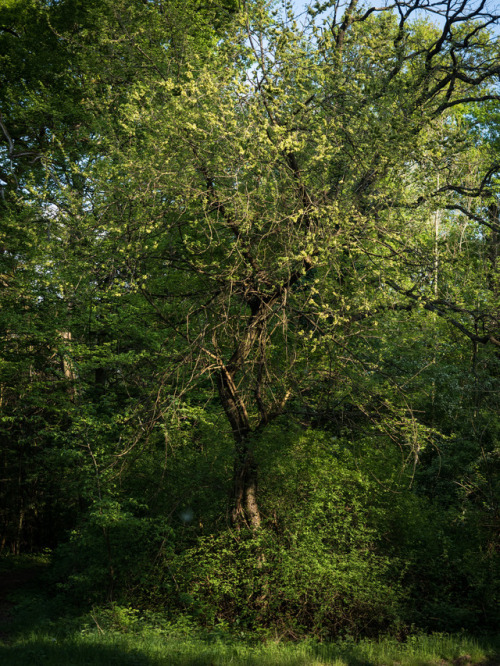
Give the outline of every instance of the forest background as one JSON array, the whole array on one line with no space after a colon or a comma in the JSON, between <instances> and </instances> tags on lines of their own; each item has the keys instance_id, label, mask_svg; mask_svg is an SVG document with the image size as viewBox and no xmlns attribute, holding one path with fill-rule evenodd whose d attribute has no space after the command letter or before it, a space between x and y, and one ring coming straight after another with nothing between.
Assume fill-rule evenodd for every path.
<instances>
[{"instance_id":1,"label":"forest background","mask_svg":"<svg viewBox=\"0 0 500 666\"><path fill-rule=\"evenodd\" d=\"M64 602L151 612L206 628L222 627L292 638L405 636L414 631L493 631L499 622L499 375L500 365L499 75L498 5L482 2L412 0L364 6L356 1L315 3L296 21L291 3L178 0L4 0L0 16L0 211L0 517L2 554L51 552L51 582Z\"/></svg>"}]
</instances>

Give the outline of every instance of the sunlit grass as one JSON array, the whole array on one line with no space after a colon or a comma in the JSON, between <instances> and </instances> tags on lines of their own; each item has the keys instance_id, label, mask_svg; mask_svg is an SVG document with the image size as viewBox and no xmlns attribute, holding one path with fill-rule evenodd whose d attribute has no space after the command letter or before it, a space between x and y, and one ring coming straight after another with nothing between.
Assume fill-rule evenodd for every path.
<instances>
[{"instance_id":1,"label":"sunlit grass","mask_svg":"<svg viewBox=\"0 0 500 666\"><path fill-rule=\"evenodd\" d=\"M172 665L189 666L203 665L290 666L432 666L486 664L500 664L495 654L495 647L464 636L418 636L402 644L392 640L329 644L273 642L257 645L229 640L206 640L157 634L153 630L137 635L127 635L111 632L102 633L97 630L60 639L46 634L35 634L20 636L9 644L0 644L0 663L10 666L44 664L51 666L164 666Z\"/></svg>"}]
</instances>

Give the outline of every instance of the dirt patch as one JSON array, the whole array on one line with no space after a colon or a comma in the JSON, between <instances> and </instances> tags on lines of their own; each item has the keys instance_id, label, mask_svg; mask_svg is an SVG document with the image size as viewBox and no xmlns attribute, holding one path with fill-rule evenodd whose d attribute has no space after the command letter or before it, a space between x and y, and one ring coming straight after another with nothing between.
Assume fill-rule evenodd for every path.
<instances>
[{"instance_id":1,"label":"dirt patch","mask_svg":"<svg viewBox=\"0 0 500 666\"><path fill-rule=\"evenodd\" d=\"M473 663L472 658L470 655L465 655L459 657L452 662L454 666L472 666Z\"/></svg>"},{"instance_id":2,"label":"dirt patch","mask_svg":"<svg viewBox=\"0 0 500 666\"><path fill-rule=\"evenodd\" d=\"M446 661L440 662L444 666L500 666L500 657L491 659L483 660L479 662L474 661L470 655L464 655L457 658L451 662Z\"/></svg>"}]
</instances>

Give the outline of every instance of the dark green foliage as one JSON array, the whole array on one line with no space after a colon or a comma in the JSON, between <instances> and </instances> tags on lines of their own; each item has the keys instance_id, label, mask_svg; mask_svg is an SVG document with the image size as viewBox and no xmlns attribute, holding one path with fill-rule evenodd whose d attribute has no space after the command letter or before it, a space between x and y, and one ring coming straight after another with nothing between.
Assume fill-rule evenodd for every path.
<instances>
[{"instance_id":1,"label":"dark green foliage","mask_svg":"<svg viewBox=\"0 0 500 666\"><path fill-rule=\"evenodd\" d=\"M140 595L141 590L153 585L157 594L161 587L160 581L153 582L152 573L164 570L168 565L174 549L175 533L165 520L136 516L130 511L123 510L117 502L101 501L94 504L84 524L73 532L68 543L58 549L56 561L56 572L65 582L58 587L73 601L83 600L87 603L98 601L111 600L116 597L133 599Z\"/></svg>"}]
</instances>

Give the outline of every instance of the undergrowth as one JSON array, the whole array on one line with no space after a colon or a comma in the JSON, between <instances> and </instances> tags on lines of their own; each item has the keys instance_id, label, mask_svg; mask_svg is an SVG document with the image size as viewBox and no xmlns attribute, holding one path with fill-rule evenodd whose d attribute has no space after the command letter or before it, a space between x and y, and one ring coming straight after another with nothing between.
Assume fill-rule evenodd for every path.
<instances>
[{"instance_id":1,"label":"undergrowth","mask_svg":"<svg viewBox=\"0 0 500 666\"><path fill-rule=\"evenodd\" d=\"M213 666L327 666L470 666L474 665L495 666L500 665L500 644L498 640L459 634L416 634L407 636L402 642L388 636L378 640L355 640L347 636L341 641L330 643L312 640L290 641L266 631L246 633L225 623L219 623L209 631L199 629L187 615L180 615L173 621L160 612L143 612L130 606L123 606L116 603L95 607L83 613L64 605L59 597L51 597L43 587L43 576L38 583L31 583L9 594L10 624L0 639L0 664L8 666L24 666L31 664L46 666ZM6 570L4 561L0 570Z\"/></svg>"}]
</instances>

